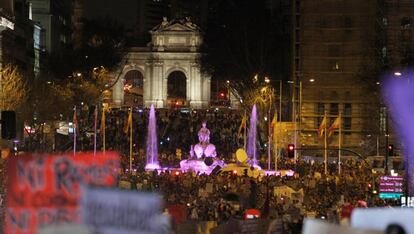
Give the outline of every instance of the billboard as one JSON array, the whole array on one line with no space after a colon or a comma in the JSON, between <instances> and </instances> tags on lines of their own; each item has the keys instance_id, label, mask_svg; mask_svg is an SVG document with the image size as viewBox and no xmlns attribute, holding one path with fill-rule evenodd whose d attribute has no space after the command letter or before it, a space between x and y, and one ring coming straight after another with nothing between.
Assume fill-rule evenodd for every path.
<instances>
[{"instance_id":1,"label":"billboard","mask_svg":"<svg viewBox=\"0 0 414 234\"><path fill-rule=\"evenodd\" d=\"M386 199L387 198L400 198L400 197L403 193L404 180L402 176L381 176L380 179L379 190L379 194L380 198Z\"/></svg>"}]
</instances>

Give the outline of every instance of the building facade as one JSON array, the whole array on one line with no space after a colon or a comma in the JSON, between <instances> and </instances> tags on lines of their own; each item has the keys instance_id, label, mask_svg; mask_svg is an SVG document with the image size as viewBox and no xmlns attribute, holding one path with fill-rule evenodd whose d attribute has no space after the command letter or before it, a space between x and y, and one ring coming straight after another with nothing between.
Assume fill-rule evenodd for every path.
<instances>
[{"instance_id":1,"label":"building facade","mask_svg":"<svg viewBox=\"0 0 414 234\"><path fill-rule=\"evenodd\" d=\"M329 147L333 149L337 148L341 137L342 147L366 155L385 155L387 144L397 144L397 139L393 132L392 119L388 118L387 111L379 93L381 85L381 76L384 72L403 73L407 67L412 66L414 62L414 31L412 27L414 10L414 2L406 0L369 0L365 1L351 0L317 0L294 0L292 10L293 41L292 52L292 66L294 70L292 79L297 84L301 83L302 89L296 88L296 108L300 125L300 147L304 149L320 149L324 147L324 140L318 136L318 129L325 113L328 117L328 127L332 124L335 118L341 114L342 123L341 127L342 133L340 137L337 131L328 139Z\"/></svg>"},{"instance_id":2,"label":"building facade","mask_svg":"<svg viewBox=\"0 0 414 234\"><path fill-rule=\"evenodd\" d=\"M55 0L30 0L31 8L31 14L32 20L40 25L44 31L44 41L45 51L49 54L60 50L61 48L65 47L71 43L72 35L72 21L71 17L73 9L73 1L71 0L53 1Z\"/></svg>"},{"instance_id":3,"label":"building facade","mask_svg":"<svg viewBox=\"0 0 414 234\"><path fill-rule=\"evenodd\" d=\"M208 107L210 99L210 77L201 73L198 58L199 54L198 49L202 42L202 36L199 27L193 23L189 19L181 20L176 20L168 21L165 17L164 20L150 31L152 39L147 47L135 47L130 49L124 59L123 65L120 70L115 72L114 80L115 85L112 89L112 102L113 106L143 106L147 107L153 104L158 108L177 107L181 107L204 108Z\"/></svg>"},{"instance_id":4,"label":"building facade","mask_svg":"<svg viewBox=\"0 0 414 234\"><path fill-rule=\"evenodd\" d=\"M364 154L362 147L367 137L367 125L374 113L367 113L371 98L379 98L368 96L359 75L364 69L366 59L375 56L373 47L377 36L377 0L362 1L358 0L295 0L292 15L294 31L292 54L293 79L297 84L301 83L301 90L297 94L297 114L300 125L300 147L304 149L319 149L324 147L324 140L318 136L318 129L325 114L328 116L328 129L340 112L342 117L342 133L340 137L336 131L328 140L329 148L338 147L338 136L342 139L342 147ZM315 151L309 151L310 154L315 154ZM324 151L320 150L319 154Z\"/></svg>"}]
</instances>

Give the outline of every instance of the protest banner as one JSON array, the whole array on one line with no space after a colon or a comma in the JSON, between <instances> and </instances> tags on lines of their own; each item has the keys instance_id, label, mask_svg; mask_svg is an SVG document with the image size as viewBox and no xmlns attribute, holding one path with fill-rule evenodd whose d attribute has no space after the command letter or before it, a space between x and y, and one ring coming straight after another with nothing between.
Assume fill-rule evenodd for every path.
<instances>
[{"instance_id":1,"label":"protest banner","mask_svg":"<svg viewBox=\"0 0 414 234\"><path fill-rule=\"evenodd\" d=\"M74 234L72 233L81 234L92 234L94 233L90 232L88 228L84 226L75 224L66 224L64 225L59 225L55 226L55 225L42 228L39 229L37 233L38 234Z\"/></svg>"},{"instance_id":2,"label":"protest banner","mask_svg":"<svg viewBox=\"0 0 414 234\"><path fill-rule=\"evenodd\" d=\"M43 228L52 225L56 225L76 223L80 222L78 201L82 194L80 189L82 185L88 185L100 187L116 186L118 174L116 170L119 166L118 154L106 152L106 154L82 154L80 153L75 156L71 153L58 155L23 155L10 159L8 166L7 205L5 221L5 233L29 233L27 234L36 233L39 228Z\"/></svg>"},{"instance_id":3,"label":"protest banner","mask_svg":"<svg viewBox=\"0 0 414 234\"><path fill-rule=\"evenodd\" d=\"M85 188L81 201L82 224L86 225L94 233L107 234L111 233L126 234L138 233L153 234L169 233L171 228L169 217L161 214L162 202L161 196L153 193L148 193L119 190Z\"/></svg>"}]
</instances>

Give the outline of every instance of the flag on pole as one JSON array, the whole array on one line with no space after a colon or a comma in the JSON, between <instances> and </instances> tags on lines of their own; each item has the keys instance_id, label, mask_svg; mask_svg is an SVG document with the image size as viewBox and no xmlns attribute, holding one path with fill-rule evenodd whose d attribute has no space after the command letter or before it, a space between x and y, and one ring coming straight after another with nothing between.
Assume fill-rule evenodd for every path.
<instances>
[{"instance_id":1,"label":"flag on pole","mask_svg":"<svg viewBox=\"0 0 414 234\"><path fill-rule=\"evenodd\" d=\"M77 137L78 125L76 109L76 105L74 108L73 121L74 130L73 139L73 152L75 156L76 153L76 145Z\"/></svg>"},{"instance_id":2,"label":"flag on pole","mask_svg":"<svg viewBox=\"0 0 414 234\"><path fill-rule=\"evenodd\" d=\"M102 109L101 121L100 130L100 134L103 135L105 130L105 108Z\"/></svg>"},{"instance_id":3,"label":"flag on pole","mask_svg":"<svg viewBox=\"0 0 414 234\"><path fill-rule=\"evenodd\" d=\"M246 128L247 120L246 114L244 114L242 119L241 122L241 123L238 130L238 136L240 136L242 131L242 130Z\"/></svg>"},{"instance_id":4,"label":"flag on pole","mask_svg":"<svg viewBox=\"0 0 414 234\"><path fill-rule=\"evenodd\" d=\"M273 139L276 139L276 131L277 117L277 113L275 113L272 121L271 122L270 126L273 131L272 133Z\"/></svg>"},{"instance_id":5,"label":"flag on pole","mask_svg":"<svg viewBox=\"0 0 414 234\"><path fill-rule=\"evenodd\" d=\"M74 132L75 134L78 130L78 126L77 115L76 107L74 108L73 121Z\"/></svg>"},{"instance_id":6,"label":"flag on pole","mask_svg":"<svg viewBox=\"0 0 414 234\"><path fill-rule=\"evenodd\" d=\"M129 114L128 119L124 127L124 129L123 129L125 134L127 134L130 128L132 128L132 111L130 111Z\"/></svg>"},{"instance_id":7,"label":"flag on pole","mask_svg":"<svg viewBox=\"0 0 414 234\"><path fill-rule=\"evenodd\" d=\"M327 118L325 113L324 116L318 130L318 135L321 137L323 137L325 129L327 126Z\"/></svg>"},{"instance_id":8,"label":"flag on pole","mask_svg":"<svg viewBox=\"0 0 414 234\"><path fill-rule=\"evenodd\" d=\"M341 124L341 118L338 116L328 130L328 135L329 137L333 134L335 129L339 129Z\"/></svg>"},{"instance_id":9,"label":"flag on pole","mask_svg":"<svg viewBox=\"0 0 414 234\"><path fill-rule=\"evenodd\" d=\"M97 106L95 106L94 113L94 157L96 154L96 150L97 140L96 142L97 136L97 128L98 114L98 110Z\"/></svg>"}]
</instances>

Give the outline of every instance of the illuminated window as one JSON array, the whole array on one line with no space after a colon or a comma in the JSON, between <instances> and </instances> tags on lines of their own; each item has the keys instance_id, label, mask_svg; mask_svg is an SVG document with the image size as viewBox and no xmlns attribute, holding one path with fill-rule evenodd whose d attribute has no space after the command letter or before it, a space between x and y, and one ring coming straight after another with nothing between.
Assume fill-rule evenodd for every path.
<instances>
[{"instance_id":1,"label":"illuminated window","mask_svg":"<svg viewBox=\"0 0 414 234\"><path fill-rule=\"evenodd\" d=\"M332 71L339 71L341 68L339 61L335 60L330 60L328 66L329 66L329 70Z\"/></svg>"}]
</instances>

